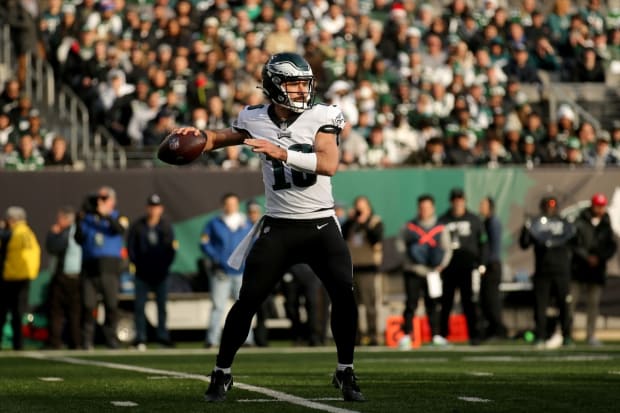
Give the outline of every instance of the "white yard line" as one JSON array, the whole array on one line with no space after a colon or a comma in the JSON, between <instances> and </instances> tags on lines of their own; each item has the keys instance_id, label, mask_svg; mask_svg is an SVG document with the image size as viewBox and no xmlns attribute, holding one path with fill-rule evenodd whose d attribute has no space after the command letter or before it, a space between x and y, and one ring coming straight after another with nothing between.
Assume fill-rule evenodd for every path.
<instances>
[{"instance_id":1,"label":"white yard line","mask_svg":"<svg viewBox=\"0 0 620 413\"><path fill-rule=\"evenodd\" d=\"M59 377L38 377L39 380L46 382L60 382L64 381L64 379Z\"/></svg>"},{"instance_id":2,"label":"white yard line","mask_svg":"<svg viewBox=\"0 0 620 413\"><path fill-rule=\"evenodd\" d=\"M137 403L130 401L112 401L110 402L113 406L118 407L137 407L138 405Z\"/></svg>"},{"instance_id":3,"label":"white yard line","mask_svg":"<svg viewBox=\"0 0 620 413\"><path fill-rule=\"evenodd\" d=\"M123 370L161 376L168 376L209 382L210 378L204 375L149 368L131 365L90 360L79 359L70 357L56 357L36 352L34 353L25 353L24 356L32 358L66 363L70 364L101 367L119 370ZM360 413L356 411L332 406L312 401L296 396L266 388L238 382L235 381L234 386L243 390L254 392L296 405L316 410L334 413Z\"/></svg>"},{"instance_id":4,"label":"white yard line","mask_svg":"<svg viewBox=\"0 0 620 413\"><path fill-rule=\"evenodd\" d=\"M458 399L463 401L475 403L486 403L491 402L491 400L477 397L463 396L459 396Z\"/></svg>"}]
</instances>

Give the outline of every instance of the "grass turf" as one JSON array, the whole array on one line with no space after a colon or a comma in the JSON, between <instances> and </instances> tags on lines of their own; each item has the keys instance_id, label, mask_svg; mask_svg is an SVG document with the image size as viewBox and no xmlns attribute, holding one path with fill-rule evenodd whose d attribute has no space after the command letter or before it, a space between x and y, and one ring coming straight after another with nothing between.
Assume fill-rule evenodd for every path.
<instances>
[{"instance_id":1,"label":"grass turf","mask_svg":"<svg viewBox=\"0 0 620 413\"><path fill-rule=\"evenodd\" d=\"M330 385L335 356L333 348L304 351L293 349L241 350L234 365L235 381L291 394L323 404L360 412L584 412L616 412L620 410L620 346L606 346L599 349L580 347L555 351L535 351L529 346L485 346L474 348L457 346L448 350L426 349L411 352L358 350L356 358L356 369L360 385L369 402L352 404L336 400L341 394ZM194 374L206 375L214 362L214 351L179 349L139 353L127 351L115 352L97 351L93 353L49 352L41 353L45 359L25 358L29 353L20 354L4 352L0 354L0 412L103 412L128 410L134 412L310 412L315 410L280 401L270 401L268 396L233 387L226 403L214 405L203 402L202 395L208 383L192 378L170 378L157 373L120 370L99 366L69 364L50 359L56 357L67 357ZM138 405L133 407L115 407L112 401L130 401ZM47 377L58 377L63 381L42 381Z\"/></svg>"}]
</instances>

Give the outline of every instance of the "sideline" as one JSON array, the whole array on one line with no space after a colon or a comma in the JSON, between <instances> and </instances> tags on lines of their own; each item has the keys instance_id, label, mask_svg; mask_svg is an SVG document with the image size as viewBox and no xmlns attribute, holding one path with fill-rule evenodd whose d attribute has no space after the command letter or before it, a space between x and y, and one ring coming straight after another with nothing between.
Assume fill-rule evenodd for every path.
<instances>
[{"instance_id":1,"label":"sideline","mask_svg":"<svg viewBox=\"0 0 620 413\"><path fill-rule=\"evenodd\" d=\"M22 354L25 357L35 359L59 362L70 364L101 367L150 374L159 375L210 382L210 378L204 375L179 372L136 366L125 364L80 359L71 357L57 357L37 352L30 352ZM235 381L234 386L243 390L261 394L275 399L274 401L282 401L312 409L332 413L360 413L356 411L340 408L316 402L296 396L266 388L242 383Z\"/></svg>"}]
</instances>

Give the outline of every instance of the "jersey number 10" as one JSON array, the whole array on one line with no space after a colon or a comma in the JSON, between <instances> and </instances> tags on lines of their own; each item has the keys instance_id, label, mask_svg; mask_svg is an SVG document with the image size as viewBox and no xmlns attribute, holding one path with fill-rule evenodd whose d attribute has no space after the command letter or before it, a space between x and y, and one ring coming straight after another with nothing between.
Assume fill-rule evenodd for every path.
<instances>
[{"instance_id":1,"label":"jersey number 10","mask_svg":"<svg viewBox=\"0 0 620 413\"><path fill-rule=\"evenodd\" d=\"M291 188L291 183L286 181L285 167L282 161L276 159L270 158L274 174L275 182L271 187L275 190L287 189ZM291 173L293 184L298 187L308 187L314 185L317 180L317 174L302 172L291 168ZM304 153L312 153L312 146L308 144L293 144L287 149Z\"/></svg>"}]
</instances>

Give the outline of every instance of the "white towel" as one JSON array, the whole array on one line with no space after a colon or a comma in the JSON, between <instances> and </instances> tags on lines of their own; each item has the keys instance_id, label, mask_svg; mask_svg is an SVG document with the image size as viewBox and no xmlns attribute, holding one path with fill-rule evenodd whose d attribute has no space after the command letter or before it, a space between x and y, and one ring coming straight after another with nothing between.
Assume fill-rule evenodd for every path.
<instances>
[{"instance_id":1,"label":"white towel","mask_svg":"<svg viewBox=\"0 0 620 413\"><path fill-rule=\"evenodd\" d=\"M239 271L248 254L253 242L255 238L260 232L262 228L264 217L257 221L254 225L251 230L243 239L235 249L229 258L227 262L229 266Z\"/></svg>"}]
</instances>

